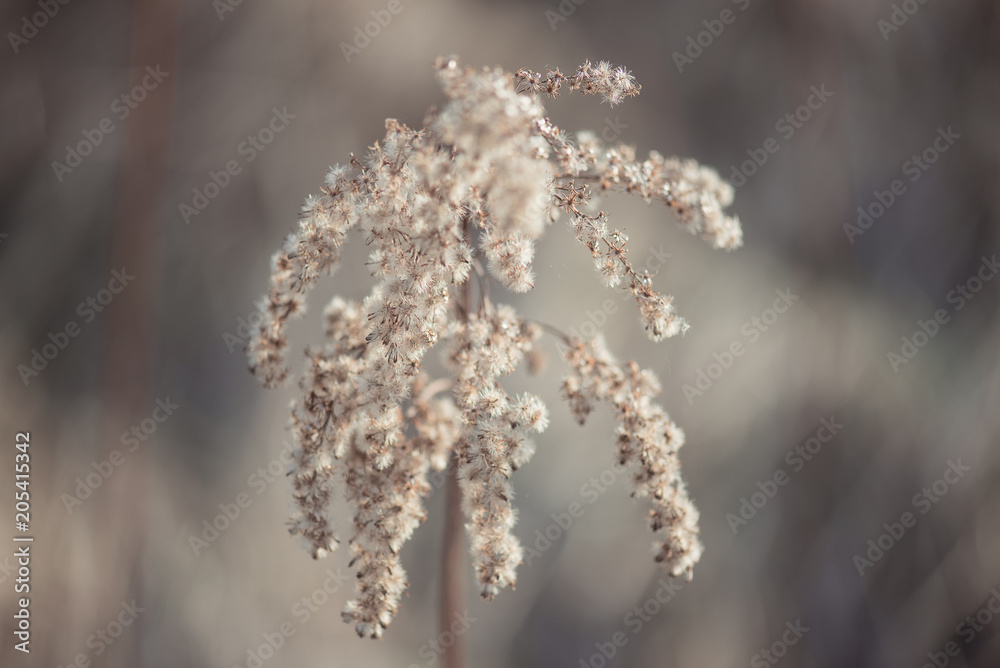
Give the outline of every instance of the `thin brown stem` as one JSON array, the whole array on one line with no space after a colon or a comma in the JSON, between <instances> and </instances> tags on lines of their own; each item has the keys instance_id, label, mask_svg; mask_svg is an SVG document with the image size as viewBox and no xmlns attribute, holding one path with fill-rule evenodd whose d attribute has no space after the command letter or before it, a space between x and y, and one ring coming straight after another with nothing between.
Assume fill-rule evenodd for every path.
<instances>
[{"instance_id":1,"label":"thin brown stem","mask_svg":"<svg viewBox=\"0 0 1000 668\"><path fill-rule=\"evenodd\" d=\"M457 473L457 457L455 457L447 473L447 487L446 510L441 580L441 594L439 628L442 633L450 628L455 620L462 617L461 608L464 600L465 578L465 556L463 536L463 517L461 505L461 491L459 487ZM464 664L464 641L461 635L455 634L455 642L443 650L442 662L443 668L461 668Z\"/></svg>"},{"instance_id":2,"label":"thin brown stem","mask_svg":"<svg viewBox=\"0 0 1000 668\"><path fill-rule=\"evenodd\" d=\"M458 463L457 447L445 476L447 480L445 526L443 536L443 545L439 618L439 631L442 633L449 629L456 618L460 618L465 597L465 558L463 534L464 529L461 502L461 491L458 480ZM464 664L464 639L456 634L454 643L444 648L442 656L442 668L462 668ZM471 312L473 293L471 280L467 279L460 292L458 308L461 317L467 323ZM466 215L463 226L466 242L471 245L471 218Z\"/></svg>"},{"instance_id":3,"label":"thin brown stem","mask_svg":"<svg viewBox=\"0 0 1000 668\"><path fill-rule=\"evenodd\" d=\"M560 339L568 345L571 341L570 336L565 333L561 330L551 325L537 320L532 321L543 329L543 330Z\"/></svg>"}]
</instances>

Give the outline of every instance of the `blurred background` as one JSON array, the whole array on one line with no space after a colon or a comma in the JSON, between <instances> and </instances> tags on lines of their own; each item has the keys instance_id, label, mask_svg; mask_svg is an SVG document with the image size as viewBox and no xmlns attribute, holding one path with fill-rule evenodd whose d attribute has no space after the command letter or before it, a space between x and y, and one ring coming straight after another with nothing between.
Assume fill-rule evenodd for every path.
<instances>
[{"instance_id":1,"label":"blurred background","mask_svg":"<svg viewBox=\"0 0 1000 668\"><path fill-rule=\"evenodd\" d=\"M282 464L290 389L268 393L251 378L242 351L254 300L266 289L269 256L295 224L301 200L321 185L325 169L381 138L387 116L419 126L427 108L443 101L430 66L436 54L456 53L467 64L572 71L587 58L630 68L643 91L617 108L577 94L546 103L557 125L699 160L739 184L733 209L744 223L745 248L724 254L678 229L667 209L618 195L601 201L614 223L628 232L633 261L658 269L657 282L692 325L686 336L655 344L646 340L629 297L603 287L586 252L562 223L551 227L538 248L536 291L506 299L525 314L586 335L602 330L612 348L656 371L663 383L662 403L689 437L681 455L707 549L691 583L667 588L651 557L644 511L613 472L613 421L605 411L580 429L557 394L563 367L551 339L549 366L541 377L513 376L507 389L531 388L547 401L552 419L532 462L517 473L518 536L532 549L514 590L482 603L468 572L468 618L458 625L472 666L1000 666L1000 280L992 280L1000 241L1000 6L990 1L795 0L459 2L445 0L240 2L7 0L0 13L5 38L0 83L0 372L4 533L14 536L14 434L31 432L31 654L14 650L14 548L0 551L4 666L426 666L439 664L437 616L444 492L440 479L428 501L429 518L402 552L412 587L382 642L360 641L338 615L352 588L347 549L315 563L285 531L290 495ZM353 236L341 271L317 289L311 316L293 325L293 353L320 340L319 305L335 293L359 299L370 290L361 238ZM339 525L346 539L350 510L339 507ZM583 509L566 529L571 503Z\"/></svg>"}]
</instances>

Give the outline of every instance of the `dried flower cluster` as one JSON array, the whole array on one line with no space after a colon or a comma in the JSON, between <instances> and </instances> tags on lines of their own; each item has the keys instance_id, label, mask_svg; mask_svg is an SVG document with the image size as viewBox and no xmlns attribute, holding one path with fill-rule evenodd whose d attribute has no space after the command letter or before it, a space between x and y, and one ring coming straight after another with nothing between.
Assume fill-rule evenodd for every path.
<instances>
[{"instance_id":1,"label":"dried flower cluster","mask_svg":"<svg viewBox=\"0 0 1000 668\"><path fill-rule=\"evenodd\" d=\"M714 172L693 162L652 153L641 163L628 145L606 146L587 132L572 140L546 117L538 93L556 96L562 89L600 95L613 104L640 91L626 69L586 63L573 75L461 68L454 58L440 58L436 66L448 103L428 115L419 131L388 119L386 136L364 157L330 169L319 195L306 199L298 227L274 258L269 292L259 303L263 318L247 349L252 371L267 388L287 380L287 321L304 313L306 295L320 277L334 271L348 233L357 227L370 248L369 263L376 285L362 303L335 298L325 310L325 344L306 351L306 366L290 416L296 447L291 475L295 510L289 526L315 558L324 556L339 545L329 512L339 483L354 509L353 565L357 571L357 592L342 614L361 636L380 637L396 612L407 582L399 557L402 546L425 516L422 500L429 493L428 472L456 463L475 572L486 599L514 582L523 551L513 532L516 520L511 475L533 455L531 436L545 430L547 409L534 394L508 395L499 381L527 358L536 365L543 326L490 299L491 278L515 293L532 289L534 241L565 211L571 232L586 246L607 286L624 286L636 301L648 337L659 340L687 330L669 298L655 291L650 275L629 263L625 234L609 226L606 213L589 211L590 189L635 193L673 208L684 227L727 250L742 244L738 219L723 214L734 193ZM652 399L660 387L652 372L614 361L601 340L581 341L562 336L570 369L563 392L581 423L597 401L609 404L618 420L617 457L632 470L635 495L651 499L650 524L656 535L656 558L675 577L688 577L701 552L696 511L686 493L676 456L684 435ZM424 369L424 355L441 340L450 377L432 380Z\"/></svg>"}]
</instances>

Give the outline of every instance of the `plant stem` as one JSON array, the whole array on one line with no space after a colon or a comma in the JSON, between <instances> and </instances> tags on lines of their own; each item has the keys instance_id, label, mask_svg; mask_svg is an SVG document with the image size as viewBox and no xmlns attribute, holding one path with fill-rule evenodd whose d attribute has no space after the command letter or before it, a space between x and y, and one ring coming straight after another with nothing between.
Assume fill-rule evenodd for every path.
<instances>
[{"instance_id":1,"label":"plant stem","mask_svg":"<svg viewBox=\"0 0 1000 668\"><path fill-rule=\"evenodd\" d=\"M461 491L458 480L458 455L456 450L451 459L451 463L446 473L447 482L445 523L444 527L439 618L439 632L443 633L450 628L454 619L461 616L465 593L465 547L463 539L463 515L461 505ZM462 637L456 634L454 643L442 651L442 668L462 668L464 664L464 642ZM459 294L459 314L468 323L473 298L472 281L468 279ZM471 247L471 221L467 216L463 222L464 237Z\"/></svg>"},{"instance_id":2,"label":"plant stem","mask_svg":"<svg viewBox=\"0 0 1000 668\"><path fill-rule=\"evenodd\" d=\"M439 627L441 633L449 629L455 619L461 616L461 607L464 601L465 575L463 528L463 519L461 505L461 493L458 482L457 471L457 460L453 460L452 466L448 470L445 526L443 542L443 552L441 582L441 593ZM456 634L454 644L444 649L442 664L444 668L463 668L464 644L462 636Z\"/></svg>"}]
</instances>

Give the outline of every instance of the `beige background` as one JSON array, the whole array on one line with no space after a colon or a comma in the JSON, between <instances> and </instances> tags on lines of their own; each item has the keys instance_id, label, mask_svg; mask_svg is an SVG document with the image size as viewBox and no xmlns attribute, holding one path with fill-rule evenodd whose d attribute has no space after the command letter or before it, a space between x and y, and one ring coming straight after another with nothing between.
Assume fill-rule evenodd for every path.
<instances>
[{"instance_id":1,"label":"beige background","mask_svg":"<svg viewBox=\"0 0 1000 668\"><path fill-rule=\"evenodd\" d=\"M443 493L430 497L429 518L404 550L412 588L383 642L360 641L339 619L349 583L305 619L296 603L322 589L328 570L347 572L347 551L313 563L282 527L290 499L285 480L255 474L281 454L289 391L265 392L246 373L244 357L226 344L265 287L268 257L294 224L301 200L320 186L324 170L381 137L386 116L419 125L425 109L443 100L429 67L436 54L455 53L470 64L571 70L588 57L627 65L644 90L618 108L575 95L549 103L552 119L567 130L621 126L620 140L711 164L725 175L773 136L780 147L736 194L746 248L723 254L678 230L666 209L615 196L601 204L630 235L633 258L671 253L656 279L693 326L685 337L656 344L645 340L630 300L603 288L584 250L561 224L552 227L538 248L536 291L509 299L522 313L569 328L599 325L614 349L656 370L664 385L663 404L689 436L681 457L701 518L706 554L690 582L637 632L627 615L657 594L659 574L651 560L643 512L619 481L595 499L580 487L612 465L612 423L605 413L579 429L557 396L562 363L553 355L543 378L514 377L511 389L531 387L548 401L552 420L533 461L515 476L520 537L529 544L575 501L586 510L541 556L521 568L518 586L487 605L470 595L469 666L576 666L621 630L627 639L610 666L746 666L798 619L810 629L781 662L787 666L919 666L952 639L963 651L949 666L995 666L1000 659L1000 618L967 640L955 627L986 604L1000 580L1000 334L997 280L956 313L947 295L998 250L998 9L993 2L928 2L885 40L876 23L893 12L885 1L618 2L587 0L551 28L554 3L411 1L348 63L341 48L386 2L245 2L220 16L210 2L69 2L17 52L2 45L0 307L2 526L12 528L13 433L31 430L34 555L32 563L33 652L26 658L12 649L13 578L0 571L4 665L68 666L79 653L102 666L247 666L247 654L288 621L295 631L264 666L426 666L435 624ZM850 242L844 228L901 174L906 161L950 125L962 137L863 234ZM851 559L914 506L913 498L959 459L971 469L861 578ZM352 238L343 270L320 287L315 304L336 293L359 298L369 290L360 238ZM16 369L71 320L82 330L26 388ZM941 307L951 319L897 374L886 357ZM735 536L725 518L781 468L789 481ZM232 159L241 172L187 225L178 208ZM60 182L51 165L107 117L115 129ZM62 498L116 449L125 461L70 515ZM196 558L188 539L242 493L249 506ZM90 322L75 310L123 266L137 278ZM784 459L831 415L844 426L800 472ZM726 8L734 19L682 73L672 57ZM747 348L704 394L689 401L683 389L737 340ZM822 84L834 95L788 140L774 126ZM170 74L122 121L110 106L157 64ZM100 657L87 641L134 599L144 610ZM276 107L296 116L251 163L239 144L266 125ZM180 406L132 453L119 440L167 398ZM744 328L787 288L800 298L753 342ZM0 10L0 29L15 32L38 5L17 0ZM314 317L294 326L294 351L319 338ZM597 313L608 298L618 305L608 319Z\"/></svg>"}]
</instances>

